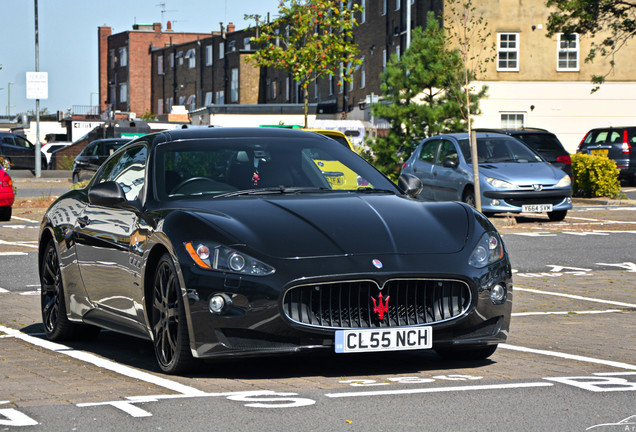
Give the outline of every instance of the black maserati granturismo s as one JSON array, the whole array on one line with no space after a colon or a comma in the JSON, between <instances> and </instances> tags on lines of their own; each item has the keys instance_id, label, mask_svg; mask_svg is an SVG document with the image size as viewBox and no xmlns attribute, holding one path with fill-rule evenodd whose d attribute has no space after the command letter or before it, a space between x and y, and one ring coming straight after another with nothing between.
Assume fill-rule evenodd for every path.
<instances>
[{"instance_id":1,"label":"black maserati granturismo s","mask_svg":"<svg viewBox=\"0 0 636 432\"><path fill-rule=\"evenodd\" d=\"M507 338L512 304L512 282L509 258L500 236L488 219L468 205L457 202L424 203L415 198L421 190L419 179L405 174L396 185L358 155L328 137L301 130L266 128L190 128L152 134L133 140L110 156L85 188L69 191L52 204L43 218L39 238L39 272L41 280L41 310L46 336L53 340L96 337L101 327L152 341L160 368L167 373L187 373L197 359L227 356L254 356L327 349L338 354L403 350L434 350L445 358L485 359Z\"/></svg>"}]
</instances>

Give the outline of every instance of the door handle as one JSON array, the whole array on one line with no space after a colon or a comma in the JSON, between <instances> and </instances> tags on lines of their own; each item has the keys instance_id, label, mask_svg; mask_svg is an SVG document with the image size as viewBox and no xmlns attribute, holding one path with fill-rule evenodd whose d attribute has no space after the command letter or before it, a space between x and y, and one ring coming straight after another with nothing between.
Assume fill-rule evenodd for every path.
<instances>
[{"instance_id":1,"label":"door handle","mask_svg":"<svg viewBox=\"0 0 636 432\"><path fill-rule=\"evenodd\" d=\"M86 216L85 216L78 218L77 221L80 227L82 227L82 228L86 226L91 222L89 218Z\"/></svg>"}]
</instances>

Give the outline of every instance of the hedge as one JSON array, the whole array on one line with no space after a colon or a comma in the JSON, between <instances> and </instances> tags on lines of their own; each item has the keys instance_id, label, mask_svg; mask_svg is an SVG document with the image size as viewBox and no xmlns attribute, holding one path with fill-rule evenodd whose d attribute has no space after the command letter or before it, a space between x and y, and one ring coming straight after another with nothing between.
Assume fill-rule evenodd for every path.
<instances>
[{"instance_id":1,"label":"hedge","mask_svg":"<svg viewBox=\"0 0 636 432\"><path fill-rule=\"evenodd\" d=\"M621 186L618 178L619 172L615 162L606 156L599 156L584 154L575 154L571 156L572 164L573 182L572 187L574 196L581 197L597 197L618 198L622 197Z\"/></svg>"}]
</instances>

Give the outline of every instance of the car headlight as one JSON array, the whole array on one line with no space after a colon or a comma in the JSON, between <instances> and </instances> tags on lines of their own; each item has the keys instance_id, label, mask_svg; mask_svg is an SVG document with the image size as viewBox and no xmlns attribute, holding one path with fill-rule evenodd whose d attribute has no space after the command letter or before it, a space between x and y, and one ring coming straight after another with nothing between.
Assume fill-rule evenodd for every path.
<instances>
[{"instance_id":1,"label":"car headlight","mask_svg":"<svg viewBox=\"0 0 636 432\"><path fill-rule=\"evenodd\" d=\"M567 175L565 175L556 185L556 187L567 187L571 186L571 180L569 176Z\"/></svg>"},{"instance_id":2,"label":"car headlight","mask_svg":"<svg viewBox=\"0 0 636 432\"><path fill-rule=\"evenodd\" d=\"M471 253L468 264L476 268L482 268L497 261L503 257L504 250L502 242L500 238L497 234L488 232L483 234L479 241Z\"/></svg>"},{"instance_id":3,"label":"car headlight","mask_svg":"<svg viewBox=\"0 0 636 432\"><path fill-rule=\"evenodd\" d=\"M201 268L205 269L236 273L257 276L264 276L272 274L276 271L274 268L262 262L243 253L215 242L189 242L185 244L186 250L195 263Z\"/></svg>"},{"instance_id":4,"label":"car headlight","mask_svg":"<svg viewBox=\"0 0 636 432\"><path fill-rule=\"evenodd\" d=\"M486 177L486 182L492 186L497 189L513 189L516 187L513 184L499 179L494 178Z\"/></svg>"}]
</instances>

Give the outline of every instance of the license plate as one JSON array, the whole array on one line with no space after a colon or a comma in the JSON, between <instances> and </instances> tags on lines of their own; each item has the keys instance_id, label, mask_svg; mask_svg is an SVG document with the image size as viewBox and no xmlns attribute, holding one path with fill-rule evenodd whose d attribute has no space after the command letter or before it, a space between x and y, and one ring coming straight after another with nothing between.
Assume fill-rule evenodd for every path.
<instances>
[{"instance_id":1,"label":"license plate","mask_svg":"<svg viewBox=\"0 0 636 432\"><path fill-rule=\"evenodd\" d=\"M342 175L325 175L325 176L330 184L335 185L343 185L344 183L344 176Z\"/></svg>"},{"instance_id":2,"label":"license plate","mask_svg":"<svg viewBox=\"0 0 636 432\"><path fill-rule=\"evenodd\" d=\"M550 212L554 209L553 208L552 204L540 204L536 205L522 205L522 212L536 213L545 212Z\"/></svg>"},{"instance_id":3,"label":"license plate","mask_svg":"<svg viewBox=\"0 0 636 432\"><path fill-rule=\"evenodd\" d=\"M432 348L432 327L414 327L404 328L396 327L398 328L382 329L340 330L336 331L335 336L335 353L345 353L379 351L411 350L428 349Z\"/></svg>"},{"instance_id":4,"label":"license plate","mask_svg":"<svg viewBox=\"0 0 636 432\"><path fill-rule=\"evenodd\" d=\"M607 156L609 151L608 149L595 149L591 150L592 155Z\"/></svg>"}]
</instances>

